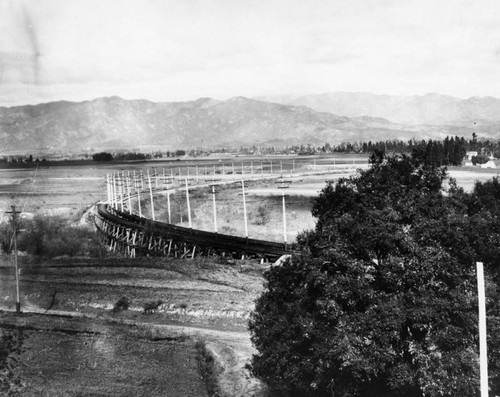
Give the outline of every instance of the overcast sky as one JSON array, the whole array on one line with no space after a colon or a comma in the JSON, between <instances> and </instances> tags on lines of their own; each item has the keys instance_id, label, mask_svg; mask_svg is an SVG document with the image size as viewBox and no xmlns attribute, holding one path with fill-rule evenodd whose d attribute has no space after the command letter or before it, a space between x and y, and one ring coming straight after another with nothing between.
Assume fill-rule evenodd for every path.
<instances>
[{"instance_id":1,"label":"overcast sky","mask_svg":"<svg viewBox=\"0 0 500 397\"><path fill-rule=\"evenodd\" d=\"M472 96L500 96L500 0L164 0L0 0L0 106L47 102L60 99L81 100L113 95L162 101L190 100L205 97L224 99L234 96L293 95L340 91L354 91L406 95L436 92L466 98Z\"/></svg>"}]
</instances>

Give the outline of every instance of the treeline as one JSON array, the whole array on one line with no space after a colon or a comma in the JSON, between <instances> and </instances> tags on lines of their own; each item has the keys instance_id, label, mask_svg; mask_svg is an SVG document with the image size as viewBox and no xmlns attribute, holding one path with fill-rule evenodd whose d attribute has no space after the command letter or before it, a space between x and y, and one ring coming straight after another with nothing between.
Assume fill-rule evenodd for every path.
<instances>
[{"instance_id":1,"label":"treeline","mask_svg":"<svg viewBox=\"0 0 500 397\"><path fill-rule=\"evenodd\" d=\"M184 150L178 150L174 151L167 151L163 153L160 151L152 153L131 152L117 153L102 152L96 153L91 156L94 161L134 161L147 160L155 158L174 157L179 157L184 156L188 153Z\"/></svg>"},{"instance_id":2,"label":"treeline","mask_svg":"<svg viewBox=\"0 0 500 397\"><path fill-rule=\"evenodd\" d=\"M40 160L39 158L33 158L33 155L29 155L27 156L7 156L0 158L0 162L7 163L14 163L19 164L24 163L29 164L33 163L46 162L46 159L44 158Z\"/></svg>"},{"instance_id":3,"label":"treeline","mask_svg":"<svg viewBox=\"0 0 500 397\"><path fill-rule=\"evenodd\" d=\"M500 141L478 140L477 136L474 132L471 139L466 139L463 137L447 137L443 140L393 140L345 142L336 145L328 143L321 145L304 144L279 147L268 146L264 147L253 146L249 147L240 147L237 152L250 155L255 154L285 154L312 155L334 153L363 153L368 154L378 150L383 150L387 153L412 154L414 151L426 153L428 158L433 159L433 162L439 165L450 165L459 164L463 159L467 151L477 151L477 163L486 162L490 155L500 159Z\"/></svg>"},{"instance_id":4,"label":"treeline","mask_svg":"<svg viewBox=\"0 0 500 397\"><path fill-rule=\"evenodd\" d=\"M310 155L322 153L371 153L377 150L382 150L388 153L394 152L404 154L404 153L411 154L420 159L425 164L437 166L460 165L466 154L466 149L468 145L464 138L454 137L447 137L442 141L425 140L419 141L414 140L406 141L390 141L368 142L352 144L348 143L343 143L337 146L333 146L328 143L320 147L309 145L304 145L287 147L283 150L279 151L272 148L260 148L253 146L250 148L241 147L236 152L240 154L252 155L256 154L260 155L271 154L289 154ZM178 150L170 152L147 154L136 152L117 153L101 152L97 153L92 156L93 160L98 161L109 161L116 160L120 161L143 160L147 160L152 158L175 157L179 157L187 155L195 157L201 155L202 153L206 155L211 153L194 150L188 152L184 150Z\"/></svg>"},{"instance_id":5,"label":"treeline","mask_svg":"<svg viewBox=\"0 0 500 397\"><path fill-rule=\"evenodd\" d=\"M414 159L422 162L423 164L437 166L447 166L452 165L457 166L461 165L466 153L466 148L465 139L456 137L451 139L447 137L443 142L431 140L427 142L423 141L415 146L414 145L411 153Z\"/></svg>"}]
</instances>

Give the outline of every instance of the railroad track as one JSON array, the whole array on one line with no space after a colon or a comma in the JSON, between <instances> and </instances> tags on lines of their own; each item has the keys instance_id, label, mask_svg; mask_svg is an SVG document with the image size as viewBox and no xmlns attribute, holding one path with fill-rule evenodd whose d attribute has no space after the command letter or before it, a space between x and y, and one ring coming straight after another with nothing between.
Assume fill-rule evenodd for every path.
<instances>
[{"instance_id":1,"label":"railroad track","mask_svg":"<svg viewBox=\"0 0 500 397\"><path fill-rule=\"evenodd\" d=\"M118 210L106 204L97 204L96 225L103 235L112 250L119 250L132 257L139 255L150 255L184 257L193 257L197 254L206 255L218 254L223 256L240 257L252 257L273 260L287 254L295 253L295 246L281 243L235 236L193 229L156 221Z\"/></svg>"}]
</instances>

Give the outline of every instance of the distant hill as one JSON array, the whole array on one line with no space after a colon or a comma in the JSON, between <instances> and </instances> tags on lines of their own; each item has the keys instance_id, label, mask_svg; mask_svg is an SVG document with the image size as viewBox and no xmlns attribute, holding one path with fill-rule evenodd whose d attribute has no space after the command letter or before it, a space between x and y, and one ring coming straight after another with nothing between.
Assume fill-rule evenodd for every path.
<instances>
[{"instance_id":1,"label":"distant hill","mask_svg":"<svg viewBox=\"0 0 500 397\"><path fill-rule=\"evenodd\" d=\"M406 98L388 97L383 100L371 94L326 94L322 96L313 96L290 99L291 104L287 104L237 97L224 101L206 98L185 102L157 103L145 100L125 100L118 97L110 97L75 103L66 101L35 105L0 108L0 152L23 151L65 151L129 149L135 148L148 149L206 148L223 146L262 145L318 144L391 139L441 139L448 135L470 136L474 130L480 137L496 139L500 137L500 123L494 121L493 114L499 100L491 98L489 107L483 107L481 101L469 100L468 112L461 114L464 121L474 110L488 122L446 124L444 115L452 113L443 111L443 121L433 125L421 123L406 123L391 121L386 118L389 111L384 110L384 106L394 109L399 108L399 118L410 118L410 109L420 109L422 115L438 112L435 108L453 107L457 100L453 98L432 95L414 99L413 104Z\"/></svg>"},{"instance_id":2,"label":"distant hill","mask_svg":"<svg viewBox=\"0 0 500 397\"><path fill-rule=\"evenodd\" d=\"M262 100L296 106L306 106L317 111L339 114L350 117L370 116L384 118L394 123L413 124L468 126L492 124L500 124L500 99L491 97L472 97L468 99L462 99L450 96L432 93L421 96L401 96L379 95L368 93L335 92L322 94L299 96L271 96L261 98Z\"/></svg>"}]
</instances>

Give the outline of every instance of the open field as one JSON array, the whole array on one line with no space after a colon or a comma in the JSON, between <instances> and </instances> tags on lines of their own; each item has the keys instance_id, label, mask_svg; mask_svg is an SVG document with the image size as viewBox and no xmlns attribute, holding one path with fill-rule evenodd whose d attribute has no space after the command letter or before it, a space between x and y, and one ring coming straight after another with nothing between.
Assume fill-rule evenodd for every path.
<instances>
[{"instance_id":1,"label":"open field","mask_svg":"<svg viewBox=\"0 0 500 397\"><path fill-rule=\"evenodd\" d=\"M500 170L494 169L482 169L478 167L450 167L448 172L449 176L456 179L459 186L463 187L465 191L469 192L473 190L474 185L476 181L484 182L493 178L499 176Z\"/></svg>"},{"instance_id":2,"label":"open field","mask_svg":"<svg viewBox=\"0 0 500 397\"><path fill-rule=\"evenodd\" d=\"M80 165L42 167L36 168L0 169L0 207L4 208L14 204L22 207L28 212L42 211L69 214L98 201L106 199L106 174L121 171L132 174L135 170L138 176L142 170L145 180L148 169L153 174L155 169L160 186L163 182L163 175L174 178L174 186L183 185L185 178L189 178L191 187L206 183L206 179L217 179L223 181L238 181L242 179L265 179L277 177L281 174L290 175L311 171L322 172L327 166L344 168L349 167L353 169L357 165L366 164L366 157L348 157L342 161L341 156L316 158L308 157L290 157L277 156L268 158L258 158L200 159L120 163L100 163Z\"/></svg>"}]
</instances>

